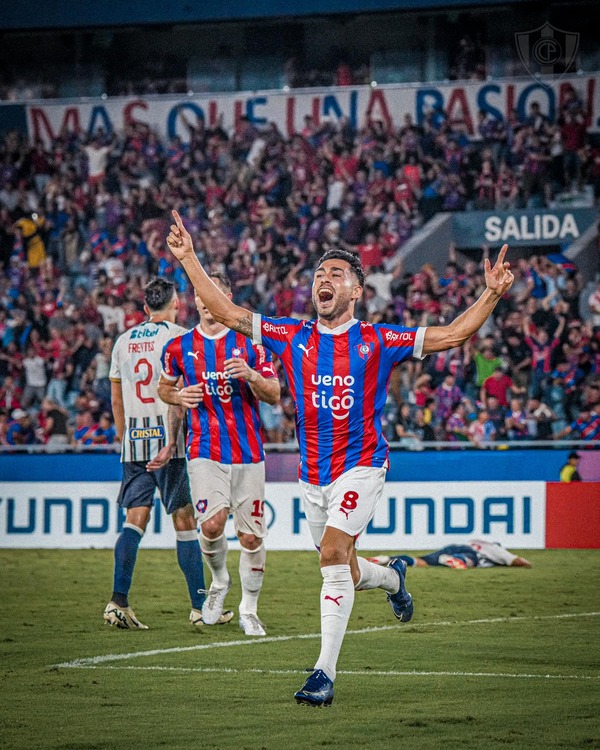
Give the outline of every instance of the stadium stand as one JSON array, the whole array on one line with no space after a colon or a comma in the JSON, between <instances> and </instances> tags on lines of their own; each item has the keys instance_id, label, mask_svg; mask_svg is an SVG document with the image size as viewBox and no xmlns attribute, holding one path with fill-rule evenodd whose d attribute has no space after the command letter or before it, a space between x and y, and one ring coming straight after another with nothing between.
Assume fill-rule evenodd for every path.
<instances>
[{"instance_id":1,"label":"stadium stand","mask_svg":"<svg viewBox=\"0 0 600 750\"><path fill-rule=\"evenodd\" d=\"M473 138L440 107L432 107L418 124L407 114L399 127L377 118L358 128L346 117L316 121L308 115L298 133L288 137L271 121L262 127L243 115L232 129L194 117L188 108L177 111L189 137L169 139L149 125L134 121L111 135L98 126L90 135L67 128L50 142L29 142L17 128L3 134L0 152L0 445L48 443L65 421L70 446L111 444L109 366L111 346L119 333L142 320L143 285L155 274L175 280L181 302L180 323L191 326L197 321L187 275L164 247L171 210L179 210L204 262L231 276L235 301L270 315L311 317L310 272L321 252L336 246L358 253L368 273L359 315L364 319L418 325L441 324L469 306L481 289L483 260L491 253L486 244L475 250L448 246L446 264L404 262L403 251L437 214L549 208L565 200L596 208L600 199L600 146L588 128L589 118L580 90L563 87L557 112L545 116L535 100L526 115L514 109L505 120L480 110ZM593 441L600 438L600 282L584 275L566 255L537 246L511 256L517 281L486 329L465 348L403 366L395 375L384 423L389 439L409 448L436 440L475 445L566 437ZM187 93L194 80L233 91L245 82L257 59L242 53L261 49L260 39L299 40L286 59L273 55L282 87L344 86L406 80L391 52L373 47L384 30L406 33L419 18L414 14L365 16L372 47L351 55L341 42L348 41L357 21L345 15L338 28L340 44L319 60L318 29L327 27L326 19L220 27L222 34L208 74L201 59L188 69L158 54L151 71L131 68L131 80L102 69L103 91L121 95ZM483 80L491 74L507 74L495 59L509 24L526 23L517 6L498 17L502 32L495 37L487 14L473 11L457 20L443 13L430 22L448 40L442 54L424 50L436 64L430 72L451 80ZM42 31L27 36L7 34L0 98L17 101L58 96L58 85L21 66L16 44L50 43ZM262 410L268 438L285 444L294 442L293 404L285 389L280 407ZM87 53L96 66L109 63L101 55L121 39L132 41L128 54L137 54L132 36L103 31ZM160 48L171 32L147 31ZM191 27L205 40L212 27ZM582 59L593 66L594 56L582 47ZM243 26L245 49L234 43ZM308 45L307 24L312 24L314 45ZM78 31L65 32L76 47ZM86 68L79 66L80 81L86 82ZM249 60L245 74L239 61Z\"/></svg>"},{"instance_id":2,"label":"stadium stand","mask_svg":"<svg viewBox=\"0 0 600 750\"><path fill-rule=\"evenodd\" d=\"M368 272L360 316L372 321L384 320L414 325L437 324L467 307L481 288L483 248L479 260L461 258L452 246L443 271L426 264L416 273L405 273L396 257L403 244L432 212L497 206L508 199L516 206L547 200L571 179L575 190L591 184L598 197L600 153L587 143L585 128L578 127L572 149L554 150L555 143L569 141L582 109L574 97L554 121L539 122L534 114L524 122L482 122L483 143L471 142L435 114L419 128L408 117L401 128L389 132L380 122L355 130L347 121L315 127L308 122L302 133L286 140L273 124L262 132L244 118L234 133L188 121L192 140L185 146L178 137L165 143L147 126L136 124L109 139L100 131L88 140L71 134L56 139L49 149L9 133L2 143L0 214L2 278L0 378L0 405L6 427L0 434L2 442L47 440L41 403L49 397L58 408L68 410L72 444L81 440L79 423L93 427L110 407L107 371L112 343L119 333L142 319L142 286L154 274L175 279L181 297L184 325L195 323L188 279L164 246L170 209L180 210L204 260L231 276L236 301L271 314L303 318L311 315L309 271L323 249L338 246L358 252ZM516 284L491 325L470 347L402 368L387 414L390 438L395 438L401 412L406 434L422 439L427 425L437 440L476 440L468 430L484 407L495 428L486 430L490 440L548 437L547 421L555 433L570 425L589 440L600 437L599 284L587 288L576 267L564 259L535 255L516 262ZM516 384L512 401L482 397L484 381L497 368ZM270 430L293 440L287 394L280 410L270 416ZM12 431L14 410L27 410L39 427L33 436ZM429 406L415 386L423 372L431 377ZM450 402L442 385L450 372L455 381ZM256 160L247 159L258 142L262 150ZM583 427L577 421L588 409L591 415ZM530 172L533 162L544 165L541 172Z\"/></svg>"}]
</instances>

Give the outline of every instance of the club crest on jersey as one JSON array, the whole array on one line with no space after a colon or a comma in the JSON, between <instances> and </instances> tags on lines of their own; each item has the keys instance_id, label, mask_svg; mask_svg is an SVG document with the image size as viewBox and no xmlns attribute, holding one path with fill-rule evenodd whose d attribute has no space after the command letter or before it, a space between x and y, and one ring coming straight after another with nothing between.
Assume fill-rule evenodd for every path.
<instances>
[{"instance_id":1,"label":"club crest on jersey","mask_svg":"<svg viewBox=\"0 0 600 750\"><path fill-rule=\"evenodd\" d=\"M372 353L374 348L372 341L370 344L364 343L357 345L358 353L362 360L367 360Z\"/></svg>"},{"instance_id":2,"label":"club crest on jersey","mask_svg":"<svg viewBox=\"0 0 600 750\"><path fill-rule=\"evenodd\" d=\"M236 347L232 349L232 356L237 358L242 356L243 355L245 350L243 347L241 348Z\"/></svg>"},{"instance_id":3,"label":"club crest on jersey","mask_svg":"<svg viewBox=\"0 0 600 750\"><path fill-rule=\"evenodd\" d=\"M208 504L208 499L200 499L196 502L195 507L196 509L199 514L202 514L206 512Z\"/></svg>"}]
</instances>

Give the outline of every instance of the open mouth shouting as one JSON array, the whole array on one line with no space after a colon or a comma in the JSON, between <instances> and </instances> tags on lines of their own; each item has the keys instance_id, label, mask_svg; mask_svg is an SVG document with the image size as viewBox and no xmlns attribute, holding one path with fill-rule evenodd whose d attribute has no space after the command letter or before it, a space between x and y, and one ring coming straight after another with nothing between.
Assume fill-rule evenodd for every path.
<instances>
[{"instance_id":1,"label":"open mouth shouting","mask_svg":"<svg viewBox=\"0 0 600 750\"><path fill-rule=\"evenodd\" d=\"M320 304L326 304L334 299L334 290L328 286L324 286L319 289L317 293L317 298Z\"/></svg>"}]
</instances>

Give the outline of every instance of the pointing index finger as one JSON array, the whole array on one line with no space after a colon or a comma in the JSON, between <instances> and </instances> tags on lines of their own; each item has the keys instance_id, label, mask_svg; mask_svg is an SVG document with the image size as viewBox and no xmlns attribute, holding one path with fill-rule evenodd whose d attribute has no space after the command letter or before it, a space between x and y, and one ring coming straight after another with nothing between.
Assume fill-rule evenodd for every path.
<instances>
[{"instance_id":1,"label":"pointing index finger","mask_svg":"<svg viewBox=\"0 0 600 750\"><path fill-rule=\"evenodd\" d=\"M178 228L181 230L185 229L184 228L182 220L178 212L174 209L172 211L172 215L176 223Z\"/></svg>"},{"instance_id":2,"label":"pointing index finger","mask_svg":"<svg viewBox=\"0 0 600 750\"><path fill-rule=\"evenodd\" d=\"M504 262L504 258L508 249L508 245L504 244L501 249L498 257L497 262L498 265L502 265Z\"/></svg>"}]
</instances>

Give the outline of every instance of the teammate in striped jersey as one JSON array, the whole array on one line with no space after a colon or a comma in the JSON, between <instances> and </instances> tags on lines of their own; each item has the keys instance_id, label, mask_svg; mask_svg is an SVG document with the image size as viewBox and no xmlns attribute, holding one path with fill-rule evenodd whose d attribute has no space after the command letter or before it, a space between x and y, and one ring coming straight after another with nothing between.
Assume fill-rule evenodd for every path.
<instances>
[{"instance_id":1,"label":"teammate in striped jersey","mask_svg":"<svg viewBox=\"0 0 600 750\"><path fill-rule=\"evenodd\" d=\"M383 588L398 620L406 622L412 618L413 604L404 582L407 563L395 557L385 569L355 555L355 540L371 520L383 491L387 464L387 446L380 421L393 367L411 356L418 357L464 345L480 328L515 280L504 260L508 248L504 244L494 267L485 259L486 289L471 307L446 326L416 328L360 322L354 318L354 306L363 293L364 271L356 255L335 249L322 256L314 275L312 299L319 318L311 321L265 318L233 304L209 278L195 255L191 238L176 211L166 243L180 261L214 319L272 350L280 357L296 403L296 421L300 450L300 483L303 507L315 544L319 547L323 585L321 591L321 651L312 674L295 696L296 702L319 706L332 704L337 660L353 605L355 589Z\"/></svg>"},{"instance_id":2,"label":"teammate in striped jersey","mask_svg":"<svg viewBox=\"0 0 600 750\"><path fill-rule=\"evenodd\" d=\"M159 395L166 403L187 407L187 459L193 502L201 527L201 548L212 574L212 582L203 610L203 619L206 625L218 622L231 581L226 562L228 549L225 526L229 513L233 514L234 526L241 545L239 567L242 595L239 611L239 624L247 636L266 636L266 630L256 611L263 580L266 554L264 541L267 531L264 521L265 473L259 410L259 399L274 405L280 398L280 385L274 370L270 353L241 334L227 328L213 318L197 294L195 299L200 318L200 325L174 339L165 347L162 358L163 368L158 388ZM230 300L231 290L228 280L221 274L212 274L211 279ZM179 389L177 384L181 377L184 387Z\"/></svg>"},{"instance_id":3,"label":"teammate in striped jersey","mask_svg":"<svg viewBox=\"0 0 600 750\"><path fill-rule=\"evenodd\" d=\"M116 341L112 354L110 372L113 411L118 438L122 443L123 478L118 499L119 505L126 510L126 520L115 547L114 583L112 597L104 612L104 621L119 628L148 629L136 617L129 605L128 597L139 545L148 523L157 487L166 512L171 515L175 529L178 562L186 579L192 606L190 621L197 627L202 625L201 612L205 597L203 567L194 513L189 490L181 425L183 413L175 407L169 407L158 398L157 389L161 365L161 354L166 343L186 330L175 324L178 310L178 300L173 283L156 277L145 288L145 310L148 320L127 330Z\"/></svg>"}]
</instances>

